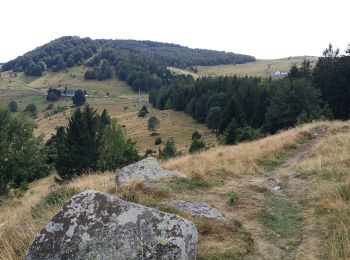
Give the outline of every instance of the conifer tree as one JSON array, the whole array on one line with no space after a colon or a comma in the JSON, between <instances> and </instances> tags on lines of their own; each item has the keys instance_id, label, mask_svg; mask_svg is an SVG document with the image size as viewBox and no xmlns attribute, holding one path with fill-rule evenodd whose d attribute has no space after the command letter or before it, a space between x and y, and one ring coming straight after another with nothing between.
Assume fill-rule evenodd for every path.
<instances>
[{"instance_id":1,"label":"conifer tree","mask_svg":"<svg viewBox=\"0 0 350 260\"><path fill-rule=\"evenodd\" d=\"M74 113L69 121L66 131L65 143L58 151L59 157L56 166L59 174L62 178L66 178L68 179L76 175L79 175L87 171L96 169L97 164L98 152L101 142L101 135L99 134L100 128L100 119L95 109L87 105L82 109L78 108Z\"/></svg>"}]
</instances>

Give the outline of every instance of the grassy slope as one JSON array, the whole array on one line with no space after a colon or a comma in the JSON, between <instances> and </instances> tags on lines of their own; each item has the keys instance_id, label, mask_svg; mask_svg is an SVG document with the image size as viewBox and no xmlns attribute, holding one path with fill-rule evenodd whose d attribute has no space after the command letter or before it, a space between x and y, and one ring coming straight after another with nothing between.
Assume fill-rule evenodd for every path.
<instances>
[{"instance_id":1,"label":"grassy slope","mask_svg":"<svg viewBox=\"0 0 350 260\"><path fill-rule=\"evenodd\" d=\"M101 81L87 81L83 79L83 75L84 71L82 67L75 67L67 71L56 73L49 73L43 77L38 78L34 77L26 77L21 73L16 74L2 73L0 79L0 105L5 106L10 100L14 100L18 102L20 110L23 110L28 103L35 103L40 112L37 119L38 127L36 131L37 135L43 133L48 139L54 131L56 126L65 125L72 111L71 107L72 103L70 98L63 98L55 102L50 102L56 106L65 106L67 109L62 113L55 114L50 116L45 116L45 110L49 102L46 101L44 95L49 87L62 87L67 86L76 89L86 89L88 94L93 95L87 98L88 103L98 108L100 112L106 107L111 116L118 119L120 124L125 126L126 132L129 137L136 141L141 153L150 148L157 151L157 146L154 145L155 137L151 137L147 129L147 118L142 119L137 117L137 113L144 103L132 102L127 98L138 97L138 93L133 92L125 83L116 79ZM216 145L216 137L205 126L197 123L190 117L182 112L177 112L169 110L161 111L154 109L149 106L150 114L157 116L160 120L160 127L158 131L162 140L173 137L179 149L186 152L190 143L191 135L194 130L200 131L203 135L208 145ZM142 93L141 97L147 100L147 94ZM107 91L110 95L110 98L105 98Z\"/></svg>"},{"instance_id":2,"label":"grassy slope","mask_svg":"<svg viewBox=\"0 0 350 260\"><path fill-rule=\"evenodd\" d=\"M237 75L244 76L256 76L269 77L273 72L278 71L288 71L293 64L300 65L302 61L307 57L314 66L317 59L317 57L309 56L303 57L295 57L276 59L262 59L252 62L244 64L230 65L204 66L197 66L198 73L194 73L186 70L174 68L170 68L173 73L184 74L189 74L194 76L195 78L203 76Z\"/></svg>"},{"instance_id":3,"label":"grassy slope","mask_svg":"<svg viewBox=\"0 0 350 260\"><path fill-rule=\"evenodd\" d=\"M207 201L221 210L226 216L226 222L211 221L191 218L196 222L200 236L198 259L281 259L281 257L303 259L312 257L311 246L324 249L322 255L337 259L339 254L348 254L349 240L347 231L350 227L348 218L350 186L343 186L344 181L349 181L349 155L350 129L340 130L345 123L339 122L323 122L310 124L283 132L263 139L234 146L212 148L208 151L171 160L163 163L166 168L180 170L189 175L188 179L163 180L148 187L143 183L137 182L116 190L113 173L105 173L80 177L68 184L58 187L50 177L34 182L25 196L7 201L0 208L0 223L4 223L0 229L0 259L15 259L23 254L35 234L72 194L87 189L94 189L114 194L128 200L169 212L189 217L188 215L164 204L170 198ZM311 139L315 130L321 127L329 128L328 133L304 159L297 161L296 169L302 173L299 183L295 183L290 187L286 187L282 197L258 188L256 180L263 178L266 171L280 166L283 161L306 143L312 145ZM54 203L41 200L49 195L50 198L60 198ZM332 237L328 240L321 237L320 232ZM339 178L333 179L335 171ZM40 210L41 215L32 214ZM330 178L325 185L324 178ZM329 223L330 228L323 223Z\"/></svg>"}]
</instances>

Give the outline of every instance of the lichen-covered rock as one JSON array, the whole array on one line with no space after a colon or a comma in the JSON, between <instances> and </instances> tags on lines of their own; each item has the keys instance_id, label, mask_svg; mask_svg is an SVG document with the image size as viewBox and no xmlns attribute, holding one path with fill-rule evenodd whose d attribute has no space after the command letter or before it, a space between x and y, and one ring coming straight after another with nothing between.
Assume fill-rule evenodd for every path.
<instances>
[{"instance_id":1,"label":"lichen-covered rock","mask_svg":"<svg viewBox=\"0 0 350 260\"><path fill-rule=\"evenodd\" d=\"M124 201L113 196L104 193L88 190L72 197L35 238L27 253L27 260L56 259L72 259L77 260L86 259L195 259L198 235L195 224L189 220L170 214Z\"/></svg>"},{"instance_id":2,"label":"lichen-covered rock","mask_svg":"<svg viewBox=\"0 0 350 260\"><path fill-rule=\"evenodd\" d=\"M179 200L172 200L168 202L170 203L169 204L181 210L186 211L190 213L194 216L197 216L205 218L209 218L213 219L224 220L224 217L222 213L217 209L213 207L209 204L205 202L195 202Z\"/></svg>"},{"instance_id":3,"label":"lichen-covered rock","mask_svg":"<svg viewBox=\"0 0 350 260\"><path fill-rule=\"evenodd\" d=\"M170 177L174 176L181 177L186 177L184 174L176 171L170 171L163 168L158 162L155 158L149 157L151 158L146 158L133 164L129 165L125 167L117 174L116 179L117 185L127 184L129 182L133 180L139 180L143 181L154 180L163 177Z\"/></svg>"}]
</instances>

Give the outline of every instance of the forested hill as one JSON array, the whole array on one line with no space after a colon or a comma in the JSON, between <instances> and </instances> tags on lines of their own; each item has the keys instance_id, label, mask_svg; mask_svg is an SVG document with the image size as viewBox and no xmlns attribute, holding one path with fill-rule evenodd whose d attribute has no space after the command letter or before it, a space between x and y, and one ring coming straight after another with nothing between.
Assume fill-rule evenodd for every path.
<instances>
[{"instance_id":1,"label":"forested hill","mask_svg":"<svg viewBox=\"0 0 350 260\"><path fill-rule=\"evenodd\" d=\"M31 76L42 76L47 70L58 71L77 65L85 65L89 68L85 76L86 79L97 79L102 80L112 77L113 71L120 78L136 89L148 90L169 80L170 73L165 67L172 66L182 68L190 68L197 65L239 64L254 61L255 57L234 53L200 49L193 49L175 44L164 43L148 41L124 40L93 40L89 38L82 38L70 36L65 36L50 42L6 63L2 67L3 71L11 70L24 73Z\"/></svg>"}]
</instances>

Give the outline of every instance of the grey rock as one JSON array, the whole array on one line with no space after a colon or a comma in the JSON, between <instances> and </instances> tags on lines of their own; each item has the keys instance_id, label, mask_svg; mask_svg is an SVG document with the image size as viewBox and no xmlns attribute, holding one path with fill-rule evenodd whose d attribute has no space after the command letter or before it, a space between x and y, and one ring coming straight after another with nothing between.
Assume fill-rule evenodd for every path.
<instances>
[{"instance_id":1,"label":"grey rock","mask_svg":"<svg viewBox=\"0 0 350 260\"><path fill-rule=\"evenodd\" d=\"M174 176L181 177L187 177L184 174L176 171L170 171L163 168L158 162L155 158L150 157L125 167L117 174L116 178L116 182L118 186L124 184L126 184L131 181L137 179L137 180L146 181L158 179L164 177L170 177Z\"/></svg>"},{"instance_id":2,"label":"grey rock","mask_svg":"<svg viewBox=\"0 0 350 260\"><path fill-rule=\"evenodd\" d=\"M350 125L347 123L345 123L342 128L344 130L349 130L350 129Z\"/></svg>"},{"instance_id":3,"label":"grey rock","mask_svg":"<svg viewBox=\"0 0 350 260\"><path fill-rule=\"evenodd\" d=\"M72 259L76 260L89 259L185 259L195 259L198 236L196 227L194 223L183 218L122 200L110 195L100 192L89 190L72 197L41 231L35 238L28 250L27 255L27 260L56 259Z\"/></svg>"},{"instance_id":4,"label":"grey rock","mask_svg":"<svg viewBox=\"0 0 350 260\"><path fill-rule=\"evenodd\" d=\"M224 217L222 213L217 209L213 207L209 204L205 202L194 202L179 200L172 200L167 203L181 210L186 211L190 213L194 216L197 216L205 218L214 219L224 220Z\"/></svg>"}]
</instances>

